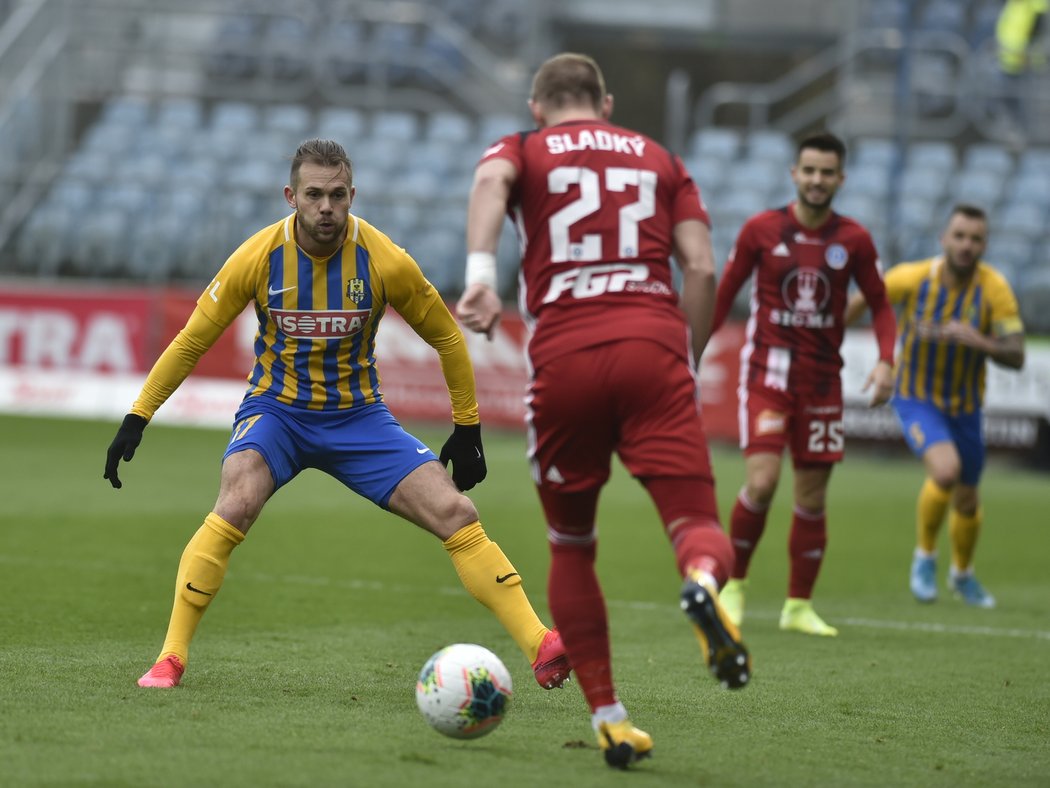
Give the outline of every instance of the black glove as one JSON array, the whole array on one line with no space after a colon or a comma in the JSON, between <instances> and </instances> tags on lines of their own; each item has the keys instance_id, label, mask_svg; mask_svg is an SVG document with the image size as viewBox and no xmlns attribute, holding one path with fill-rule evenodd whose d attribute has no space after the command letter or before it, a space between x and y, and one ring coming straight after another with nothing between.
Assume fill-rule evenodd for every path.
<instances>
[{"instance_id":1,"label":"black glove","mask_svg":"<svg viewBox=\"0 0 1050 788\"><path fill-rule=\"evenodd\" d=\"M442 447L439 458L441 463L447 467L450 460L452 464L452 478L457 487L462 491L468 491L486 478L487 469L482 446L480 425L465 425L455 424L453 432Z\"/></svg>"},{"instance_id":2,"label":"black glove","mask_svg":"<svg viewBox=\"0 0 1050 788\"><path fill-rule=\"evenodd\" d=\"M148 422L145 418L129 412L125 417L107 451L104 478L109 480L114 488L121 488L122 484L118 476L118 465L121 458L126 462L131 460L141 441L144 429Z\"/></svg>"}]
</instances>

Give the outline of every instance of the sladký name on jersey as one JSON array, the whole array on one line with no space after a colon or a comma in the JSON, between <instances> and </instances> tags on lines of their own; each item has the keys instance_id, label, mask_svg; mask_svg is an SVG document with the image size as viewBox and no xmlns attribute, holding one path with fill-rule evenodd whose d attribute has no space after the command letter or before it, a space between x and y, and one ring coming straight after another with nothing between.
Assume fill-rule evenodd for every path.
<instances>
[{"instance_id":1,"label":"sladk\u00fd name on jersey","mask_svg":"<svg viewBox=\"0 0 1050 788\"><path fill-rule=\"evenodd\" d=\"M552 154L560 154L568 152L584 150L594 150L611 151L639 156L643 156L646 143L641 135L629 136L602 130L581 129L571 132L552 134L546 137L548 152Z\"/></svg>"}]
</instances>

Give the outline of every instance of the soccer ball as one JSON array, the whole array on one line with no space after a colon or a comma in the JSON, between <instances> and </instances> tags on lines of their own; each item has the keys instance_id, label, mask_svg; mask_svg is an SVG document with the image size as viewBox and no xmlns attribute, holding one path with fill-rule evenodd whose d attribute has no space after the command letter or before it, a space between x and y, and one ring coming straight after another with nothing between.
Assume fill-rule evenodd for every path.
<instances>
[{"instance_id":1,"label":"soccer ball","mask_svg":"<svg viewBox=\"0 0 1050 788\"><path fill-rule=\"evenodd\" d=\"M431 726L441 733L454 738L469 739L486 735L498 727L509 707L512 694L511 676L502 662L494 653L479 645L459 643L445 647L429 658L420 672L416 687L416 697L418 708Z\"/></svg>"}]
</instances>

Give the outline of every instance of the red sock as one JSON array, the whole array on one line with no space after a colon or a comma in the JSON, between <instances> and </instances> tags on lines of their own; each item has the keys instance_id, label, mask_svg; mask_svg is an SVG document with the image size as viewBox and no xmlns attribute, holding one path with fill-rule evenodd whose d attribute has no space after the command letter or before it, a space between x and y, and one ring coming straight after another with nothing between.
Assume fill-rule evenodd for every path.
<instances>
[{"instance_id":1,"label":"red sock","mask_svg":"<svg viewBox=\"0 0 1050 788\"><path fill-rule=\"evenodd\" d=\"M719 522L713 481L707 477L686 478L676 477L652 477L642 480L657 507L675 553L679 574L684 578L689 570L697 569L713 576L720 586L725 583L733 564L733 547Z\"/></svg>"},{"instance_id":2,"label":"red sock","mask_svg":"<svg viewBox=\"0 0 1050 788\"><path fill-rule=\"evenodd\" d=\"M813 512L796 507L794 511L789 539L790 572L789 585L789 597L807 599L811 598L814 585L821 567L827 540L825 511Z\"/></svg>"},{"instance_id":3,"label":"red sock","mask_svg":"<svg viewBox=\"0 0 1050 788\"><path fill-rule=\"evenodd\" d=\"M597 545L592 541L587 543L551 543L551 563L548 584L548 601L554 622L559 631L577 681L592 711L599 707L616 703L617 699L612 677L607 615L604 600L594 567Z\"/></svg>"},{"instance_id":4,"label":"red sock","mask_svg":"<svg viewBox=\"0 0 1050 788\"><path fill-rule=\"evenodd\" d=\"M737 498L731 514L730 527L730 536L735 557L735 561L731 576L736 579L741 579L747 576L751 559L765 529L768 512L768 507L762 508L750 500L742 488Z\"/></svg>"}]
</instances>

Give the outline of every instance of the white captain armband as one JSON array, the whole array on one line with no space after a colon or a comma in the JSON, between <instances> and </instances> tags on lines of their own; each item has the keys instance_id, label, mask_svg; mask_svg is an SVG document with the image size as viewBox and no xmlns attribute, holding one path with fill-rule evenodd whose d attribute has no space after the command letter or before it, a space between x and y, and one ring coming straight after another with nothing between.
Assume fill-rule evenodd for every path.
<instances>
[{"instance_id":1,"label":"white captain armband","mask_svg":"<svg viewBox=\"0 0 1050 788\"><path fill-rule=\"evenodd\" d=\"M495 255L489 252L477 252L467 253L465 282L467 289L475 284L486 285L495 291L497 287L497 264Z\"/></svg>"}]
</instances>

